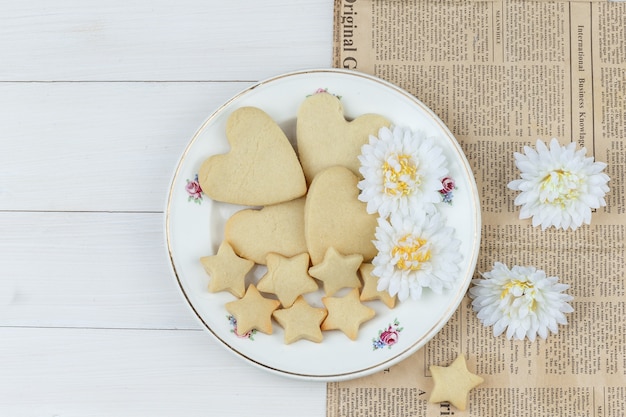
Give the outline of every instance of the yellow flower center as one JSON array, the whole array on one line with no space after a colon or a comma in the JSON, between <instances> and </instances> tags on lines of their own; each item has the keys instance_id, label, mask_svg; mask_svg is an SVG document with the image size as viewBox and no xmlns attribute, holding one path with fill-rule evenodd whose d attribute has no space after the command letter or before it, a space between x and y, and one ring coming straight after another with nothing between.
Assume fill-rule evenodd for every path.
<instances>
[{"instance_id":1,"label":"yellow flower center","mask_svg":"<svg viewBox=\"0 0 626 417\"><path fill-rule=\"evenodd\" d=\"M536 307L536 301L532 293L534 291L534 287L532 283L527 281L511 280L504 287L504 289L501 293L500 298L503 299L514 289L520 290L522 291L514 291L521 296L527 295L527 293L532 296L532 301L530 307L531 310L534 311ZM513 297L517 297L514 292Z\"/></svg>"},{"instance_id":2,"label":"yellow flower center","mask_svg":"<svg viewBox=\"0 0 626 417\"><path fill-rule=\"evenodd\" d=\"M391 252L393 257L399 257L396 265L399 269L415 271L424 268L424 263L429 261L431 257L430 246L427 240L408 234L397 241Z\"/></svg>"},{"instance_id":3,"label":"yellow flower center","mask_svg":"<svg viewBox=\"0 0 626 417\"><path fill-rule=\"evenodd\" d=\"M383 165L384 185L385 194L394 196L399 195L405 196L410 194L413 190L420 182L417 173L417 166L409 155L403 154L388 159Z\"/></svg>"},{"instance_id":4,"label":"yellow flower center","mask_svg":"<svg viewBox=\"0 0 626 417\"><path fill-rule=\"evenodd\" d=\"M583 182L578 176L571 172L561 169L557 169L548 173L540 182L540 198L541 203L546 203L559 206L563 209L568 202L579 198L580 194L580 186Z\"/></svg>"}]
</instances>

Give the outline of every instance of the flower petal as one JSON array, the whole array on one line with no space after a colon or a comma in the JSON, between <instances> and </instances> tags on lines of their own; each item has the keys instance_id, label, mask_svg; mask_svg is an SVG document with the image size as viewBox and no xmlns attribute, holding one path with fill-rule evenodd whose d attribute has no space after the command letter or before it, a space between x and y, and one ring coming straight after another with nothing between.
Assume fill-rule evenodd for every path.
<instances>
[{"instance_id":1,"label":"flower petal","mask_svg":"<svg viewBox=\"0 0 626 417\"><path fill-rule=\"evenodd\" d=\"M469 291L469 295L472 300L471 306L477 314L477 318L486 326L493 326L494 337L506 332L507 339L528 339L533 342L538 334L544 340L549 332L556 333L559 325L567 325L567 320L564 314L573 312L573 308L567 303L574 298L562 292L569 288L568 284L559 283L557 277L548 277L546 273L533 267L514 266L511 270L502 263L496 262L492 270L481 274L483 278L471 280L473 285Z\"/></svg>"},{"instance_id":2,"label":"flower petal","mask_svg":"<svg viewBox=\"0 0 626 417\"><path fill-rule=\"evenodd\" d=\"M524 219L531 218L533 227L541 226L542 230L552 227L559 229L576 229L584 224L591 224L591 210L607 205L603 196L610 190L607 184L610 179L603 171L606 166L604 162L594 162L594 157L586 157L586 148L576 150L576 142L570 142L562 147L554 137L548 145L538 139L534 148L524 145L524 154L514 152L515 163L520 171L520 178L509 182L508 188L520 192L514 200L514 204L521 207L519 218Z\"/></svg>"}]
</instances>

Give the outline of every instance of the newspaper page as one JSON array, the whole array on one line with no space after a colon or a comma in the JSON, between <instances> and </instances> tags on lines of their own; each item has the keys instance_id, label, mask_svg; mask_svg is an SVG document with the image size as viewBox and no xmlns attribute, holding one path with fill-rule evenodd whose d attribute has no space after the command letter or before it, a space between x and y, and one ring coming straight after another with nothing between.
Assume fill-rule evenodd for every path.
<instances>
[{"instance_id":1,"label":"newspaper page","mask_svg":"<svg viewBox=\"0 0 626 417\"><path fill-rule=\"evenodd\" d=\"M536 267L568 284L574 312L567 315L568 323L546 339L515 341L493 336L492 329L482 326L467 297L440 333L413 356L383 372L356 380L327 384L327 417L472 416L569 416L626 417L626 302L625 267L626 203L626 3L601 1L451 0L335 0L334 66L376 75L406 89L430 107L454 133L472 166L480 193L483 225L481 247L475 278L492 269L494 262ZM554 137L586 147L588 155L608 164L605 171L610 177L607 206L594 212L591 225L568 231L533 227L528 220L519 220L519 207L513 206L516 193L505 186L519 175L512 154L541 139L545 142ZM449 365L460 353L466 356L469 369L484 378L484 383L470 392L468 409L463 412L446 403L432 404L427 401L433 386L429 365Z\"/></svg>"}]
</instances>

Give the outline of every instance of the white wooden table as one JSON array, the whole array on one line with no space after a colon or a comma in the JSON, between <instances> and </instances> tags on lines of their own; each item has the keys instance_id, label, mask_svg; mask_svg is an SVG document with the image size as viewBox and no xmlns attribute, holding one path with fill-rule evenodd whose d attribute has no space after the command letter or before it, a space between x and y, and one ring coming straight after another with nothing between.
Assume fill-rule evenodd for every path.
<instances>
[{"instance_id":1,"label":"white wooden table","mask_svg":"<svg viewBox=\"0 0 626 417\"><path fill-rule=\"evenodd\" d=\"M226 351L200 325L182 297L168 266L164 241L164 208L168 186L182 151L203 120L224 101L256 81L288 71L331 66L332 43L332 0L269 1L239 0L113 0L97 2L78 0L0 0L0 416L299 416L325 415L325 383L296 381L259 370Z\"/></svg>"}]
</instances>

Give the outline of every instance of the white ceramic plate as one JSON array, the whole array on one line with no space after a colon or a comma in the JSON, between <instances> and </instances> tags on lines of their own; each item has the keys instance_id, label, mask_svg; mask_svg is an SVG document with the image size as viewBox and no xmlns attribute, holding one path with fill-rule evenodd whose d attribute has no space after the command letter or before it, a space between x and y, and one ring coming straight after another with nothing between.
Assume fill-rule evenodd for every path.
<instances>
[{"instance_id":1,"label":"white ceramic plate","mask_svg":"<svg viewBox=\"0 0 626 417\"><path fill-rule=\"evenodd\" d=\"M169 192L166 213L166 234L168 251L176 278L187 301L208 331L227 348L243 359L270 371L293 377L328 381L355 378L387 368L415 352L434 336L450 318L460 303L470 283L476 263L480 240L480 213L477 189L468 162L453 135L434 113L409 93L387 82L361 73L332 69L295 72L275 77L252 86L231 99L208 118L188 145L176 170ZM322 344L301 340L290 345L284 344L282 328L275 323L273 335L257 333L251 337L237 337L223 304L235 298L228 293L208 293L207 286L209 278L198 261L200 257L214 254L222 240L224 223L231 214L241 208L211 201L206 195L191 196L190 189L200 166L209 155L228 152L229 148L225 135L225 122L232 111L243 106L255 106L264 110L280 125L291 140L295 140L296 113L302 101L320 88L341 97L347 119L366 113L379 113L395 124L424 132L441 138L440 144L448 160L450 175L456 182L452 204L440 204L448 225L454 227L461 244L463 263L454 288L438 296L426 289L421 300L398 303L395 309L389 309L380 301L366 302L377 313L375 317L361 326L357 341L352 341L339 331L326 331ZM380 331L390 331L392 344L380 343ZM256 274L258 280L264 267L259 267Z\"/></svg>"}]
</instances>

